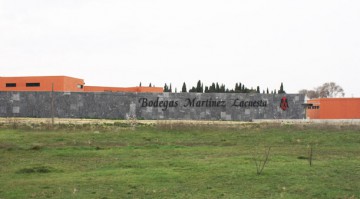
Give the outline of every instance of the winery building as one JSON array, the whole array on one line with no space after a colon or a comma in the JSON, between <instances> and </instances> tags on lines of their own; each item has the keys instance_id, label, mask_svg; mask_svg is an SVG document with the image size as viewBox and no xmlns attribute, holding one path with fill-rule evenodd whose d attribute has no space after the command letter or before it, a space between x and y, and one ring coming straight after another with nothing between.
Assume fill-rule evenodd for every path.
<instances>
[{"instance_id":1,"label":"winery building","mask_svg":"<svg viewBox=\"0 0 360 199\"><path fill-rule=\"evenodd\" d=\"M140 92L163 93L163 87L115 87L93 86L86 86L84 80L77 78L65 76L26 76L24 77L0 77L0 91L45 91L68 92Z\"/></svg>"},{"instance_id":2,"label":"winery building","mask_svg":"<svg viewBox=\"0 0 360 199\"><path fill-rule=\"evenodd\" d=\"M321 98L319 99L315 99L307 100L308 107L306 113L308 118L313 119L360 119L360 98Z\"/></svg>"}]
</instances>

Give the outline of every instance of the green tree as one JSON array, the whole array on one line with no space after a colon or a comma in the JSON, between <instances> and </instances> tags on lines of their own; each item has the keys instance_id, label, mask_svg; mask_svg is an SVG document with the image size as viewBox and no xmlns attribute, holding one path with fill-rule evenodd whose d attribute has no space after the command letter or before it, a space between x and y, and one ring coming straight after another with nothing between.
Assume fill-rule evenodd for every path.
<instances>
[{"instance_id":1,"label":"green tree","mask_svg":"<svg viewBox=\"0 0 360 199\"><path fill-rule=\"evenodd\" d=\"M205 86L205 91L203 92L208 93L209 93L209 87L207 86Z\"/></svg>"},{"instance_id":2,"label":"green tree","mask_svg":"<svg viewBox=\"0 0 360 199\"><path fill-rule=\"evenodd\" d=\"M182 92L186 92L185 93L187 92L186 83L184 81L182 88Z\"/></svg>"},{"instance_id":3,"label":"green tree","mask_svg":"<svg viewBox=\"0 0 360 199\"><path fill-rule=\"evenodd\" d=\"M169 92L169 89L166 83L165 83L163 91L165 92Z\"/></svg>"},{"instance_id":4,"label":"green tree","mask_svg":"<svg viewBox=\"0 0 360 199\"><path fill-rule=\"evenodd\" d=\"M196 92L196 88L194 86L188 91L191 92Z\"/></svg>"},{"instance_id":5,"label":"green tree","mask_svg":"<svg viewBox=\"0 0 360 199\"><path fill-rule=\"evenodd\" d=\"M196 92L201 93L203 92L203 85L201 81L200 80L197 82L196 91Z\"/></svg>"},{"instance_id":6,"label":"green tree","mask_svg":"<svg viewBox=\"0 0 360 199\"><path fill-rule=\"evenodd\" d=\"M216 92L216 87L215 83L212 83L212 84L209 89L210 92Z\"/></svg>"},{"instance_id":7,"label":"green tree","mask_svg":"<svg viewBox=\"0 0 360 199\"><path fill-rule=\"evenodd\" d=\"M282 82L279 90L278 89L278 94L285 94L286 92L284 90L283 84Z\"/></svg>"},{"instance_id":8,"label":"green tree","mask_svg":"<svg viewBox=\"0 0 360 199\"><path fill-rule=\"evenodd\" d=\"M223 93L227 92L226 91L225 85L223 83L220 88L220 92Z\"/></svg>"},{"instance_id":9,"label":"green tree","mask_svg":"<svg viewBox=\"0 0 360 199\"><path fill-rule=\"evenodd\" d=\"M219 93L220 91L220 87L218 83L216 83L216 85L215 92Z\"/></svg>"}]
</instances>

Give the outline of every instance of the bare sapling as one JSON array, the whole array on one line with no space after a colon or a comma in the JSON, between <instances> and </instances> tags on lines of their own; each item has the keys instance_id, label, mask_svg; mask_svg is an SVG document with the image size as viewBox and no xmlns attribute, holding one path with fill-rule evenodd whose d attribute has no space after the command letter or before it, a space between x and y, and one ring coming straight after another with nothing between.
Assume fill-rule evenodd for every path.
<instances>
[{"instance_id":1,"label":"bare sapling","mask_svg":"<svg viewBox=\"0 0 360 199\"><path fill-rule=\"evenodd\" d=\"M309 146L308 157L309 164L311 167L313 163L312 159L313 161L313 145L312 142Z\"/></svg>"},{"instance_id":2,"label":"bare sapling","mask_svg":"<svg viewBox=\"0 0 360 199\"><path fill-rule=\"evenodd\" d=\"M263 155L261 156L257 154L254 156L254 160L256 167L257 171L257 175L261 175L261 174L263 171L265 167L269 160L270 153L271 147L265 147L265 150Z\"/></svg>"}]
</instances>

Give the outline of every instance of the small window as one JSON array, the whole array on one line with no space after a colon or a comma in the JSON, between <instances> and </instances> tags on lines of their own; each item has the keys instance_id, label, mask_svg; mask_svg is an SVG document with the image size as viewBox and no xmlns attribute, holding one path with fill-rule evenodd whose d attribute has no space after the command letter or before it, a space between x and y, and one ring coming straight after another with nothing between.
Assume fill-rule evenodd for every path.
<instances>
[{"instance_id":1,"label":"small window","mask_svg":"<svg viewBox=\"0 0 360 199\"><path fill-rule=\"evenodd\" d=\"M320 106L311 106L309 107L307 108L309 109L320 109Z\"/></svg>"},{"instance_id":2,"label":"small window","mask_svg":"<svg viewBox=\"0 0 360 199\"><path fill-rule=\"evenodd\" d=\"M77 87L77 88L82 89L83 89L83 85L78 84Z\"/></svg>"},{"instance_id":3,"label":"small window","mask_svg":"<svg viewBox=\"0 0 360 199\"><path fill-rule=\"evenodd\" d=\"M6 83L6 87L16 87L16 83Z\"/></svg>"},{"instance_id":4,"label":"small window","mask_svg":"<svg viewBox=\"0 0 360 199\"><path fill-rule=\"evenodd\" d=\"M26 87L40 87L40 83L26 83Z\"/></svg>"}]
</instances>

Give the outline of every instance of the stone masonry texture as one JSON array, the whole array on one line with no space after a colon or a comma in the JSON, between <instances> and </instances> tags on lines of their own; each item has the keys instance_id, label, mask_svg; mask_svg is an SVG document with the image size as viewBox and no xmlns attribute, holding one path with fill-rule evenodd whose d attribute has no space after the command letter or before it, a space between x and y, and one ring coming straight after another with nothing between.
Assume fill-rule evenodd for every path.
<instances>
[{"instance_id":1,"label":"stone masonry texture","mask_svg":"<svg viewBox=\"0 0 360 199\"><path fill-rule=\"evenodd\" d=\"M99 92L0 92L0 117L23 117L48 118L53 116L59 118L91 118L114 119L123 119L134 118L150 120L227 120L250 121L253 119L303 119L305 116L305 111L302 105L304 102L304 95L296 94L260 94L256 93L252 94L232 93L141 93ZM282 99L286 99L286 105L280 106Z\"/></svg>"}]
</instances>

